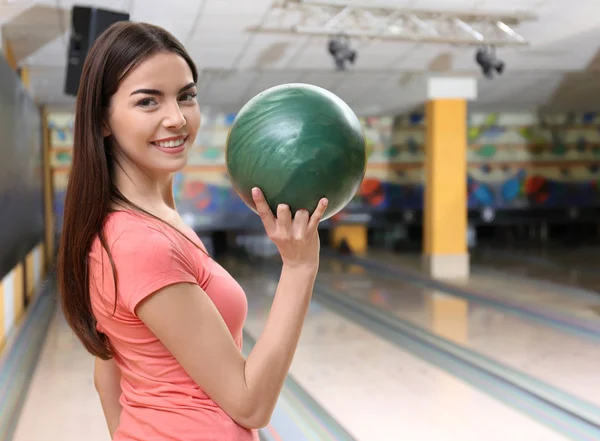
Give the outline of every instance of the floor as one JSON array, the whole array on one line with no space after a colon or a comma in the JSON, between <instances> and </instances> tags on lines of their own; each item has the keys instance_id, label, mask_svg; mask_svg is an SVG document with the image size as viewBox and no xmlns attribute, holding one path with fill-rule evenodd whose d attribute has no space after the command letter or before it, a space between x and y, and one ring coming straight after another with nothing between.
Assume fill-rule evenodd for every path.
<instances>
[{"instance_id":1,"label":"floor","mask_svg":"<svg viewBox=\"0 0 600 441\"><path fill-rule=\"evenodd\" d=\"M420 272L419 257L374 250L362 260L352 261L324 255L318 281L319 290L338 294L367 308L387 314L387 318L448 346L456 353L466 354L490 372L495 371L569 410L556 415L554 426L522 410L516 401L503 400L492 391L502 380L487 380L489 388L418 355L419 351L382 337L379 328L349 318L333 305L314 297L290 373L295 385L278 406L277 416L263 436L281 440L346 439L361 441L455 441L509 441L600 440L600 374L600 277L588 272L586 276L573 277L580 263L591 266L593 251L569 256L532 253L531 261L519 264L506 252L472 254L473 274L469 281L435 288L403 276L400 269L414 275ZM103 441L109 439L92 381L92 361L75 340L60 313L55 314L13 441ZM258 339L267 319L277 279L268 271L257 271L246 262L230 259L222 262L246 290L250 304L246 330L249 340ZM284 419L292 410L298 415L287 419L303 426L301 418L323 421L324 415L342 428L337 436L321 428L293 431ZM576 423L563 431L560 424L577 413L575 419L592 421L578 432ZM396 275L382 270L387 267L397 268ZM571 268L560 273L555 267Z\"/></svg>"}]
</instances>

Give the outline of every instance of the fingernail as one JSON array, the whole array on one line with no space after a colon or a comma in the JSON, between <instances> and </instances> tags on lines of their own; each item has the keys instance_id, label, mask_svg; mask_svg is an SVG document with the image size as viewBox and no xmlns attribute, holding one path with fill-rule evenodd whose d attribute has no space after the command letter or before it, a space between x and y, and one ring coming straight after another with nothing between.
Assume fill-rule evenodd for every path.
<instances>
[{"instance_id":1,"label":"fingernail","mask_svg":"<svg viewBox=\"0 0 600 441\"><path fill-rule=\"evenodd\" d=\"M259 192L257 187L254 187L252 190L253 197L254 196L258 196L258 194Z\"/></svg>"},{"instance_id":2,"label":"fingernail","mask_svg":"<svg viewBox=\"0 0 600 441\"><path fill-rule=\"evenodd\" d=\"M323 205L326 206L328 205L328 200L326 199L323 200Z\"/></svg>"}]
</instances>

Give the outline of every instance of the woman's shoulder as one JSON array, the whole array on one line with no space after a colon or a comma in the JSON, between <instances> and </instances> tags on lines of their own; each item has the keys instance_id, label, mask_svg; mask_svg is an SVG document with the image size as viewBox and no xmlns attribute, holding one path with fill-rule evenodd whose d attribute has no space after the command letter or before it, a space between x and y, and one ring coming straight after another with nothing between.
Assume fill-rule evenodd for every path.
<instances>
[{"instance_id":1,"label":"woman's shoulder","mask_svg":"<svg viewBox=\"0 0 600 441\"><path fill-rule=\"evenodd\" d=\"M197 275L199 268L206 266L206 261L199 257L192 245L173 230L169 225L140 213L122 211L110 213L104 222L103 233L105 242L103 244L99 234L95 239L89 254L92 264L103 264L107 258L118 268L131 267L132 271L140 273L145 271L150 272L155 271L159 273L167 269L173 268Z\"/></svg>"},{"instance_id":2,"label":"woman's shoulder","mask_svg":"<svg viewBox=\"0 0 600 441\"><path fill-rule=\"evenodd\" d=\"M156 221L143 214L130 211L123 211L115 211L108 214L105 220L103 228L103 232L108 242L115 242L123 240L132 240L148 238L148 237L155 238L155 236L164 236Z\"/></svg>"},{"instance_id":3,"label":"woman's shoulder","mask_svg":"<svg viewBox=\"0 0 600 441\"><path fill-rule=\"evenodd\" d=\"M127 253L134 252L140 252L144 250L156 250L168 248L170 249L177 245L173 239L173 235L169 232L169 228L160 224L160 221L153 219L141 213L137 213L129 211L117 211L109 213L106 219L102 230L106 244L112 253L120 251ZM100 245L100 238L97 236L94 246Z\"/></svg>"}]
</instances>

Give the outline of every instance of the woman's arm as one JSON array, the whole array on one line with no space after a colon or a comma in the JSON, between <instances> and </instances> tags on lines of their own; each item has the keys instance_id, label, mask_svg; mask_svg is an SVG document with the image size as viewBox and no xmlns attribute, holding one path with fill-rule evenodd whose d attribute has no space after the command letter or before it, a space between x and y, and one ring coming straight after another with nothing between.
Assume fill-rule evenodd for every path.
<instances>
[{"instance_id":1,"label":"woman's arm","mask_svg":"<svg viewBox=\"0 0 600 441\"><path fill-rule=\"evenodd\" d=\"M247 360L243 357L218 311L208 296L198 285L178 283L158 291L143 301L137 309L137 314L169 350L195 382L239 425L252 429L262 428L268 424L293 358L312 293L315 271L284 267L266 326Z\"/></svg>"},{"instance_id":2,"label":"woman's arm","mask_svg":"<svg viewBox=\"0 0 600 441\"><path fill-rule=\"evenodd\" d=\"M196 283L176 283L157 291L140 302L135 312L169 350L198 385L238 424L247 428L260 428L268 424L293 358L310 301L317 272L319 259L319 241L317 228L326 206L324 200L310 219L307 212L298 212L293 220L288 207L279 207L277 220L272 215L264 199L260 196L255 199L268 235L277 245L283 261L283 268L271 310L265 328L247 360L241 354L219 312L210 298Z\"/></svg>"},{"instance_id":3,"label":"woman's arm","mask_svg":"<svg viewBox=\"0 0 600 441\"><path fill-rule=\"evenodd\" d=\"M94 384L99 396L111 438L112 438L119 424L120 416L122 408L119 401L121 393L121 389L120 385L121 375L120 371L113 359L107 360L96 358L94 369Z\"/></svg>"}]
</instances>

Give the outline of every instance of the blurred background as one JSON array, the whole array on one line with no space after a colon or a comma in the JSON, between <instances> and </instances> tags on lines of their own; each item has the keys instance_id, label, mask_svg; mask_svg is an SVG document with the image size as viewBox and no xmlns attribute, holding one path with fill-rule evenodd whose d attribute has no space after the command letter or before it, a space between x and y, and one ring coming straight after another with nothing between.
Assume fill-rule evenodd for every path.
<instances>
[{"instance_id":1,"label":"blurred background","mask_svg":"<svg viewBox=\"0 0 600 441\"><path fill-rule=\"evenodd\" d=\"M346 101L360 118L367 139L368 165L362 186L346 209L321 225L323 256L314 296L295 359L271 423L260 433L263 440L450 441L507 441L600 440L600 265L599 261L600 165L600 17L596 0L362 0L132 0L128 1L2 0L0 10L0 441L97 441L110 439L93 383L93 361L68 328L58 306L53 270L72 155L74 106L82 64L93 41L108 25L121 20L143 21L165 27L183 42L200 69L198 98L204 119L187 167L176 176L174 191L178 209L218 260L246 289L249 304L244 351L248 354L266 322L278 277L277 251L264 235L260 220L241 201L229 184L224 158L226 137L239 109L256 94L274 85L296 82L314 84L330 90Z\"/></svg>"}]
</instances>

